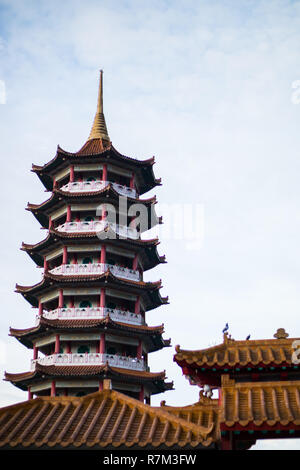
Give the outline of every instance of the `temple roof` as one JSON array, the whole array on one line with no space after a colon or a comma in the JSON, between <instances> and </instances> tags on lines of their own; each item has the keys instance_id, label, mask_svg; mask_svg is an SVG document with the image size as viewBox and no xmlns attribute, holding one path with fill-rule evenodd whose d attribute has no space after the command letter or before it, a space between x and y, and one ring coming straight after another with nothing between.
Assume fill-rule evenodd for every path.
<instances>
[{"instance_id":1,"label":"temple roof","mask_svg":"<svg viewBox=\"0 0 300 470\"><path fill-rule=\"evenodd\" d=\"M223 343L206 349L198 350L184 350L177 346L175 347L176 353L173 360L181 366L188 366L210 368L222 368L226 367L230 368L235 367L258 366L281 365L291 364L292 352L293 354L292 344L296 338L289 338L283 329L279 329L276 335L276 339L254 340L250 340L236 341L225 334Z\"/></svg>"},{"instance_id":2,"label":"temple roof","mask_svg":"<svg viewBox=\"0 0 300 470\"><path fill-rule=\"evenodd\" d=\"M222 429L223 427L233 428L239 426L245 427L251 424L257 427L265 425L273 427L277 425L287 426L291 423L295 426L299 426L300 431L300 381L258 382L244 382L238 383L231 379L226 375L222 377L222 395L223 405L220 420Z\"/></svg>"},{"instance_id":3,"label":"temple roof","mask_svg":"<svg viewBox=\"0 0 300 470\"><path fill-rule=\"evenodd\" d=\"M168 297L161 297L159 291L162 287L161 280L154 282L135 281L122 279L113 275L108 269L105 273L94 275L80 275L76 276L58 275L51 274L49 271L45 272L42 280L36 284L31 286L23 286L16 284L16 292L21 293L33 306L38 307L38 297L42 292L52 290L55 286L55 280L59 285L59 287L68 287L74 283L78 289L81 283L86 286L87 282L89 283L89 287L95 286L100 287L104 285L107 287L113 286L117 286L119 290L126 290L130 289L131 292L141 294L145 293L144 300L146 303L146 309L150 310L160 305L168 303Z\"/></svg>"},{"instance_id":4,"label":"temple roof","mask_svg":"<svg viewBox=\"0 0 300 470\"><path fill-rule=\"evenodd\" d=\"M42 365L37 362L34 370L20 373L10 373L5 371L5 376L4 380L9 381L18 387L23 390L27 390L27 386L40 379L45 380L45 378L51 379L63 377L64 379L71 380L76 377L87 378L114 378L125 383L146 384L152 388L152 393L160 393L169 390L173 390L173 382L165 382L166 376L165 371L159 372L140 371L110 366L108 364L100 365L58 365Z\"/></svg>"},{"instance_id":5,"label":"temple roof","mask_svg":"<svg viewBox=\"0 0 300 470\"><path fill-rule=\"evenodd\" d=\"M111 331L121 331L125 336L130 335L137 335L145 337L145 341L149 344L149 352L155 351L166 346L170 346L170 340L165 340L161 337L164 332L164 325L155 326L127 324L112 320L108 315L103 319L64 319L54 320L41 317L38 325L34 327L23 329L10 328L10 336L14 336L22 343L31 348L33 347L34 339L42 334L50 335L52 330L56 332L72 330L91 330L96 329L98 333L100 329L105 328L107 333Z\"/></svg>"},{"instance_id":6,"label":"temple roof","mask_svg":"<svg viewBox=\"0 0 300 470\"><path fill-rule=\"evenodd\" d=\"M71 233L73 232L60 232L52 228L45 239L35 244L22 243L21 250L26 251L36 264L42 267L44 262L44 254L56 245L65 246L63 245L72 246L71 244L99 242L99 235L101 239L101 244L111 244L120 246L127 249L130 248L139 253L144 271L152 268L156 266L160 263L166 263L165 255L161 256L158 254L157 247L159 243L158 238L146 240L136 239L123 239L110 228L107 231L97 232ZM102 234L106 233L107 237L102 239L100 233Z\"/></svg>"},{"instance_id":7,"label":"temple roof","mask_svg":"<svg viewBox=\"0 0 300 470\"><path fill-rule=\"evenodd\" d=\"M0 447L11 448L50 448L74 448L133 449L155 448L159 449L168 448L187 448L208 447L219 440L219 436L217 422L212 421L196 424L185 419L178 417L162 408L152 407L118 392L109 389L82 397L41 397L0 409Z\"/></svg>"}]
</instances>

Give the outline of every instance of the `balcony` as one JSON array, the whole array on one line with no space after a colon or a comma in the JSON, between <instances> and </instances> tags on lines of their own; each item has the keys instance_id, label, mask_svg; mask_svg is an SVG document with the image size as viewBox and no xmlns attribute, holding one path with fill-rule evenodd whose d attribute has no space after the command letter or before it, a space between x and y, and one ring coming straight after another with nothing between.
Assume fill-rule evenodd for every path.
<instances>
[{"instance_id":1,"label":"balcony","mask_svg":"<svg viewBox=\"0 0 300 470\"><path fill-rule=\"evenodd\" d=\"M36 359L31 361L31 370L35 370L36 363L45 366L49 366L53 365L58 366L75 366L104 365L108 362L109 366L133 370L140 371L148 370L143 360L143 359L115 355L96 353L91 353L79 354L81 353L68 354L62 353L64 354L55 354Z\"/></svg>"},{"instance_id":2,"label":"balcony","mask_svg":"<svg viewBox=\"0 0 300 470\"><path fill-rule=\"evenodd\" d=\"M66 222L63 224L59 225L56 229L61 232L77 233L84 232L101 232L105 230L109 226L112 230L114 232L120 236L124 238L139 239L139 234L136 229L129 227L116 224L110 223L106 221L98 221L82 221Z\"/></svg>"},{"instance_id":3,"label":"balcony","mask_svg":"<svg viewBox=\"0 0 300 470\"><path fill-rule=\"evenodd\" d=\"M135 325L143 325L143 319L142 315L131 312L118 309L114 309L99 307L88 307L86 308L68 307L66 308L59 308L49 312L45 311L43 313L43 317L47 319L53 320L68 319L72 320L87 319L103 319L108 315L114 321ZM39 321L40 316L37 316L37 320Z\"/></svg>"},{"instance_id":4,"label":"balcony","mask_svg":"<svg viewBox=\"0 0 300 470\"><path fill-rule=\"evenodd\" d=\"M110 184L120 195L132 198L136 198L136 190L120 184L108 181L97 180L93 181L84 181L70 182L60 188L62 191L71 192L92 192L99 191L103 189Z\"/></svg>"},{"instance_id":5,"label":"balcony","mask_svg":"<svg viewBox=\"0 0 300 470\"><path fill-rule=\"evenodd\" d=\"M134 281L139 281L141 277L139 271L124 267L116 265L105 264L101 263L91 263L89 264L64 264L49 270L50 273L56 275L76 276L77 275L89 275L102 274L109 270L114 276Z\"/></svg>"}]
</instances>

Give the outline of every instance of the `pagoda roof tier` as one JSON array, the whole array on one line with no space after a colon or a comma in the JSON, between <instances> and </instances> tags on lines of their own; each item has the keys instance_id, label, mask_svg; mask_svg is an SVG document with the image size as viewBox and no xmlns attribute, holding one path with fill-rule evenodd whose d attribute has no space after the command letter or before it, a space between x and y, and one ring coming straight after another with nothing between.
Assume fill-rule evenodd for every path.
<instances>
[{"instance_id":1,"label":"pagoda roof tier","mask_svg":"<svg viewBox=\"0 0 300 470\"><path fill-rule=\"evenodd\" d=\"M134 239L127 238L127 239L122 238L110 228L105 232L104 230L96 234L95 232L77 233L72 233L60 232L52 228L45 239L35 244L30 244L22 243L21 250L26 251L33 260L38 266L42 267L44 263L44 257L50 250L48 249L57 249L64 246L71 246L75 244L97 243L123 247L127 250L130 246L140 256L144 272L146 271L158 265L158 264L166 262L165 257L158 254L157 247L160 243L157 238L148 240ZM99 240L99 233L106 233L108 238ZM112 237L116 235L116 239Z\"/></svg>"},{"instance_id":2,"label":"pagoda roof tier","mask_svg":"<svg viewBox=\"0 0 300 470\"><path fill-rule=\"evenodd\" d=\"M42 365L37 362L33 371L15 374L6 372L4 380L9 381L22 390L26 390L31 385L41 379L45 382L45 378L54 380L62 377L66 380L72 380L76 377L87 379L93 377L98 379L107 378L114 379L124 383L147 384L151 389L152 394L162 393L167 390L173 390L173 382L165 382L166 376L165 371L159 372L140 371L122 368L113 367L107 364L101 365L58 365Z\"/></svg>"},{"instance_id":3,"label":"pagoda roof tier","mask_svg":"<svg viewBox=\"0 0 300 470\"><path fill-rule=\"evenodd\" d=\"M108 334L116 332L121 333L125 336L143 337L149 348L149 352L156 351L170 345L170 339L166 340L161 337L164 332L164 324L158 326L138 325L129 324L113 321L108 315L103 319L62 319L58 320L48 319L41 316L37 326L25 329L20 329L10 328L10 336L16 337L19 341L27 347L32 348L37 338L47 336L53 332L57 333L62 332L87 331L96 331L98 334L103 328Z\"/></svg>"},{"instance_id":4,"label":"pagoda roof tier","mask_svg":"<svg viewBox=\"0 0 300 470\"><path fill-rule=\"evenodd\" d=\"M38 175L41 181L48 190L52 190L53 182L53 176L55 172L60 169L67 168L70 164L87 163L107 163L116 164L120 167L135 173L135 183L139 194L144 194L156 186L161 185L161 179L156 179L154 175L153 168L155 161L154 157L144 160L138 160L134 158L123 155L116 150L110 141L103 146L103 140L99 138L89 139L78 152L68 152L64 150L58 145L55 157L43 166L36 165L32 164L32 171Z\"/></svg>"},{"instance_id":5,"label":"pagoda roof tier","mask_svg":"<svg viewBox=\"0 0 300 470\"><path fill-rule=\"evenodd\" d=\"M198 350L184 350L177 346L175 347L176 353L173 360L182 367L188 367L190 371L192 369L202 370L207 372L213 369L217 371L247 368L267 368L279 366L292 366L292 355L294 351L292 345L296 338L288 338L288 334L282 329L278 329L276 334L274 335L276 339L252 340L235 341L225 333L223 343L206 349Z\"/></svg>"},{"instance_id":6,"label":"pagoda roof tier","mask_svg":"<svg viewBox=\"0 0 300 470\"><path fill-rule=\"evenodd\" d=\"M101 203L105 204L115 202L117 205L121 196L113 187L110 183L106 187L99 191L82 193L68 192L62 191L58 189L55 189L49 198L45 201L39 204L33 204L28 202L26 209L34 214L35 217L44 228L48 228L49 222L49 211L61 208L69 203L79 202L82 203L87 202L101 204ZM162 223L162 217L157 217L155 212L156 196L146 199L131 198L127 197L128 208L134 204L141 204L146 207L148 214L148 229L151 228L157 224Z\"/></svg>"},{"instance_id":7,"label":"pagoda roof tier","mask_svg":"<svg viewBox=\"0 0 300 470\"><path fill-rule=\"evenodd\" d=\"M40 397L0 409L0 448L11 449L90 449L162 449L195 449L216 447L216 442L220 439L217 423L209 421L199 424L191 422L166 411L164 407L159 408L144 404L140 401L115 391L105 390L81 397Z\"/></svg>"},{"instance_id":8,"label":"pagoda roof tier","mask_svg":"<svg viewBox=\"0 0 300 470\"><path fill-rule=\"evenodd\" d=\"M168 297L161 297L159 290L162 286L160 280L156 282L149 282L126 280L115 277L109 270L104 273L97 275L77 275L79 276L56 275L46 272L42 280L38 283L32 286L21 286L16 283L16 292L21 293L34 307L38 307L38 296L48 291L53 289L54 286L62 288L65 287L69 287L73 285L77 288L82 284L83 288L87 286L92 287L112 287L117 288L122 291L130 292L137 295L141 295L147 311L169 302L168 301Z\"/></svg>"},{"instance_id":9,"label":"pagoda roof tier","mask_svg":"<svg viewBox=\"0 0 300 470\"><path fill-rule=\"evenodd\" d=\"M275 429L283 430L280 426L300 431L300 381L258 382L245 382L237 383L229 378L228 374L222 377L222 397L223 405L220 418L221 429L237 430L257 430L265 428L270 430Z\"/></svg>"}]
</instances>

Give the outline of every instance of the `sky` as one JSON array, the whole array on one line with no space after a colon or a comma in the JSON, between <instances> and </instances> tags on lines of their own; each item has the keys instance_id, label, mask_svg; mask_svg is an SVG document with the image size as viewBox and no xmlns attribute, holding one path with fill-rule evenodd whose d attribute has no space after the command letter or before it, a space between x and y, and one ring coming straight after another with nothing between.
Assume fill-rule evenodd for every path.
<instances>
[{"instance_id":1,"label":"sky","mask_svg":"<svg viewBox=\"0 0 300 470\"><path fill-rule=\"evenodd\" d=\"M300 308L300 256L299 252L300 218L299 154L300 84L300 1L274 0L235 0L111 1L36 1L0 0L0 52L1 240L0 246L3 272L0 293L2 306L0 318L0 371L19 372L28 370L32 353L8 336L9 327L24 328L34 326L35 312L20 295L14 293L15 284L30 285L39 281L41 275L27 255L19 250L21 242L34 243L46 237L36 220L25 208L28 202L39 203L48 197L36 175L30 171L32 163L43 164L55 156L57 144L69 151L77 151L87 139L95 111L100 67L104 70L104 112L112 144L123 154L142 160L155 155L155 175L162 178L162 185L146 195L157 194L157 214L164 214L165 225L160 228L159 254L165 254L168 262L146 273L146 280L163 280L162 295L169 295L170 304L149 312L146 319L150 325L165 324L165 338L172 338L172 346L149 356L152 371L166 369L168 380L174 380L175 390L154 397L152 403L157 406L163 398L170 405L185 405L198 401L199 388L190 386L173 360L176 344L185 349L199 349L222 342L222 329L228 321L232 338L244 340L249 333L252 339L271 338L278 328L284 327L291 337L299 337L298 321ZM0 407L27 399L25 393L0 380ZM260 441L255 448L300 449L299 439L283 441ZM200 207L201 234L192 238L194 228L182 215L186 206L194 212Z\"/></svg>"}]
</instances>

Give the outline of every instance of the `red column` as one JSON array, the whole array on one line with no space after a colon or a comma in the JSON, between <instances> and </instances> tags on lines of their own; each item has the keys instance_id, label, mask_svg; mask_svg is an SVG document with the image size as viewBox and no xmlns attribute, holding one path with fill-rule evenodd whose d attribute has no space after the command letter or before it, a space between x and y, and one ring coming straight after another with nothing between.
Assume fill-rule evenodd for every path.
<instances>
[{"instance_id":1,"label":"red column","mask_svg":"<svg viewBox=\"0 0 300 470\"><path fill-rule=\"evenodd\" d=\"M77 259L77 255L75 252L73 255L72 264L77 264L78 260Z\"/></svg>"},{"instance_id":2,"label":"red column","mask_svg":"<svg viewBox=\"0 0 300 470\"><path fill-rule=\"evenodd\" d=\"M103 381L99 381L99 391L102 391L103 389Z\"/></svg>"},{"instance_id":3,"label":"red column","mask_svg":"<svg viewBox=\"0 0 300 470\"><path fill-rule=\"evenodd\" d=\"M130 188L133 189L134 189L135 185L134 184L134 173L133 171L132 176L130 180Z\"/></svg>"},{"instance_id":4,"label":"red column","mask_svg":"<svg viewBox=\"0 0 300 470\"><path fill-rule=\"evenodd\" d=\"M67 213L66 222L71 222L71 207L69 204L67 207Z\"/></svg>"},{"instance_id":5,"label":"red column","mask_svg":"<svg viewBox=\"0 0 300 470\"><path fill-rule=\"evenodd\" d=\"M39 316L42 316L43 312L43 302L42 304L41 300L39 300L39 307L38 305L39 311Z\"/></svg>"},{"instance_id":6,"label":"red column","mask_svg":"<svg viewBox=\"0 0 300 470\"><path fill-rule=\"evenodd\" d=\"M101 264L105 264L106 262L106 246L104 245L101 246L101 251L100 262Z\"/></svg>"},{"instance_id":7,"label":"red column","mask_svg":"<svg viewBox=\"0 0 300 470\"><path fill-rule=\"evenodd\" d=\"M137 358L140 359L142 358L142 342L140 339L138 344L137 351Z\"/></svg>"},{"instance_id":8,"label":"red column","mask_svg":"<svg viewBox=\"0 0 300 470\"><path fill-rule=\"evenodd\" d=\"M51 384L51 397L55 397L56 395L56 384L54 380L53 380Z\"/></svg>"},{"instance_id":9,"label":"red column","mask_svg":"<svg viewBox=\"0 0 300 470\"><path fill-rule=\"evenodd\" d=\"M71 183L74 182L74 167L72 164L70 167L70 180L69 180Z\"/></svg>"},{"instance_id":10,"label":"red column","mask_svg":"<svg viewBox=\"0 0 300 470\"><path fill-rule=\"evenodd\" d=\"M45 256L44 257L44 270L47 271L48 267L48 263Z\"/></svg>"},{"instance_id":11,"label":"red column","mask_svg":"<svg viewBox=\"0 0 300 470\"><path fill-rule=\"evenodd\" d=\"M71 346L71 342L69 342L68 341L66 350L67 354L71 354L72 352Z\"/></svg>"},{"instance_id":12,"label":"red column","mask_svg":"<svg viewBox=\"0 0 300 470\"><path fill-rule=\"evenodd\" d=\"M60 335L58 334L56 335L55 348L55 354L59 354L60 346Z\"/></svg>"},{"instance_id":13,"label":"red column","mask_svg":"<svg viewBox=\"0 0 300 470\"><path fill-rule=\"evenodd\" d=\"M36 360L38 357L38 349L34 344L33 351L33 360Z\"/></svg>"},{"instance_id":14,"label":"red column","mask_svg":"<svg viewBox=\"0 0 300 470\"><path fill-rule=\"evenodd\" d=\"M102 181L105 181L106 183L107 179L107 164L103 164L102 177Z\"/></svg>"},{"instance_id":15,"label":"red column","mask_svg":"<svg viewBox=\"0 0 300 470\"><path fill-rule=\"evenodd\" d=\"M105 306L105 288L101 288L100 301L100 308L104 308Z\"/></svg>"},{"instance_id":16,"label":"red column","mask_svg":"<svg viewBox=\"0 0 300 470\"><path fill-rule=\"evenodd\" d=\"M100 354L105 354L105 333L102 333L100 337L100 345L99 350Z\"/></svg>"},{"instance_id":17,"label":"red column","mask_svg":"<svg viewBox=\"0 0 300 470\"><path fill-rule=\"evenodd\" d=\"M144 387L145 386L141 385L141 389L139 393L139 400L142 402L144 402Z\"/></svg>"},{"instance_id":18,"label":"red column","mask_svg":"<svg viewBox=\"0 0 300 470\"><path fill-rule=\"evenodd\" d=\"M69 306L70 308L74 308L75 306L74 300L74 296L73 295L70 299Z\"/></svg>"},{"instance_id":19,"label":"red column","mask_svg":"<svg viewBox=\"0 0 300 470\"><path fill-rule=\"evenodd\" d=\"M138 264L138 254L135 254L135 256L133 260L132 270L133 268L133 270L137 270Z\"/></svg>"},{"instance_id":20,"label":"red column","mask_svg":"<svg viewBox=\"0 0 300 470\"><path fill-rule=\"evenodd\" d=\"M31 392L31 388L29 385L28 390L28 400L31 400L33 397L33 393Z\"/></svg>"},{"instance_id":21,"label":"red column","mask_svg":"<svg viewBox=\"0 0 300 470\"><path fill-rule=\"evenodd\" d=\"M63 308L64 301L63 294L63 289L59 289L59 293L58 308Z\"/></svg>"},{"instance_id":22,"label":"red column","mask_svg":"<svg viewBox=\"0 0 300 470\"><path fill-rule=\"evenodd\" d=\"M54 176L53 181L53 191L57 186L57 182Z\"/></svg>"},{"instance_id":23,"label":"red column","mask_svg":"<svg viewBox=\"0 0 300 470\"><path fill-rule=\"evenodd\" d=\"M52 227L52 225L53 225L51 216L49 216L49 231Z\"/></svg>"},{"instance_id":24,"label":"red column","mask_svg":"<svg viewBox=\"0 0 300 470\"><path fill-rule=\"evenodd\" d=\"M140 314L140 296L138 296L135 302L135 312L136 314Z\"/></svg>"},{"instance_id":25,"label":"red column","mask_svg":"<svg viewBox=\"0 0 300 470\"><path fill-rule=\"evenodd\" d=\"M64 246L63 249L63 258L62 262L63 264L67 264L67 246Z\"/></svg>"}]
</instances>

